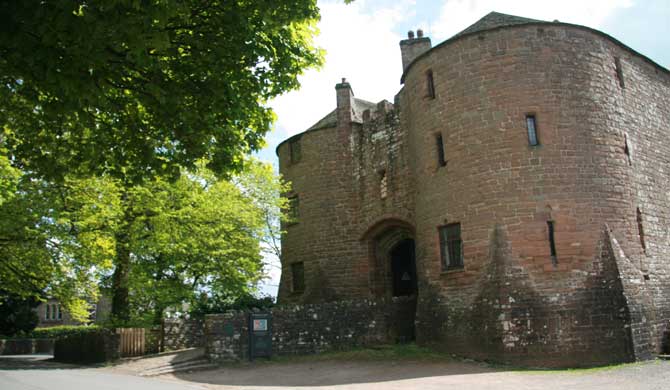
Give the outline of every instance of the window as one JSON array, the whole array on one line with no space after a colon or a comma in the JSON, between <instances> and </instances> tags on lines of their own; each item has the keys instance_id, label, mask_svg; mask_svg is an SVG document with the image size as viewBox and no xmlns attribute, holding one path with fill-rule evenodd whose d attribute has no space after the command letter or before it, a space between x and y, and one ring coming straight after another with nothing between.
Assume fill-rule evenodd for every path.
<instances>
[{"instance_id":1,"label":"window","mask_svg":"<svg viewBox=\"0 0 670 390\"><path fill-rule=\"evenodd\" d=\"M447 164L445 157L444 147L442 134L438 133L435 138L436 142L437 152L437 157L439 166L446 166Z\"/></svg>"},{"instance_id":2,"label":"window","mask_svg":"<svg viewBox=\"0 0 670 390\"><path fill-rule=\"evenodd\" d=\"M539 145L539 141L537 135L536 123L536 119L535 115L527 115L526 120L528 136L529 145L531 146L535 146Z\"/></svg>"},{"instance_id":3,"label":"window","mask_svg":"<svg viewBox=\"0 0 670 390\"><path fill-rule=\"evenodd\" d=\"M627 134L624 134L624 152L627 157L627 160L629 165L632 165L632 162L630 148Z\"/></svg>"},{"instance_id":4,"label":"window","mask_svg":"<svg viewBox=\"0 0 670 390\"><path fill-rule=\"evenodd\" d=\"M296 140L292 140L289 142L289 146L290 160L291 164L295 164L301 160L301 148L300 139L294 139Z\"/></svg>"},{"instance_id":5,"label":"window","mask_svg":"<svg viewBox=\"0 0 670 390\"><path fill-rule=\"evenodd\" d=\"M636 210L636 215L638 230L639 237L640 243L644 253L646 254L647 252L644 232L643 223L641 211L638 207Z\"/></svg>"},{"instance_id":6,"label":"window","mask_svg":"<svg viewBox=\"0 0 670 390\"><path fill-rule=\"evenodd\" d=\"M429 70L426 74L427 92L427 96L432 99L434 99L436 95L435 94L435 90L432 70Z\"/></svg>"},{"instance_id":7,"label":"window","mask_svg":"<svg viewBox=\"0 0 670 390\"><path fill-rule=\"evenodd\" d=\"M381 174L380 185L380 195L381 199L386 199L386 198L388 194L388 184L387 175L385 171L384 170Z\"/></svg>"},{"instance_id":8,"label":"window","mask_svg":"<svg viewBox=\"0 0 670 390\"><path fill-rule=\"evenodd\" d=\"M619 85L622 89L626 87L625 86L622 68L621 62L619 57L615 57L614 59L615 63L615 67L616 77L618 81Z\"/></svg>"},{"instance_id":9,"label":"window","mask_svg":"<svg viewBox=\"0 0 670 390\"><path fill-rule=\"evenodd\" d=\"M292 292L303 292L305 288L304 269L304 262L299 262L291 264L292 280Z\"/></svg>"},{"instance_id":10,"label":"window","mask_svg":"<svg viewBox=\"0 0 670 390\"><path fill-rule=\"evenodd\" d=\"M51 311L51 306L50 304L46 304L45 319L48 320L50 319Z\"/></svg>"},{"instance_id":11,"label":"window","mask_svg":"<svg viewBox=\"0 0 670 390\"><path fill-rule=\"evenodd\" d=\"M555 242L555 237L554 232L555 228L554 225L554 221L549 220L551 221L547 221L548 231L548 235L550 250L550 254L552 262L552 264L556 265L557 263L557 254Z\"/></svg>"},{"instance_id":12,"label":"window","mask_svg":"<svg viewBox=\"0 0 670 390\"><path fill-rule=\"evenodd\" d=\"M298 195L295 195L288 198L288 222L291 223L296 223L298 222L299 214L299 199Z\"/></svg>"},{"instance_id":13,"label":"window","mask_svg":"<svg viewBox=\"0 0 670 390\"><path fill-rule=\"evenodd\" d=\"M439 228L440 247L442 268L444 270L463 268L463 255L460 223L452 223Z\"/></svg>"},{"instance_id":14,"label":"window","mask_svg":"<svg viewBox=\"0 0 670 390\"><path fill-rule=\"evenodd\" d=\"M55 305L55 307L57 314L57 318L58 320L62 320L62 313L60 307L60 305Z\"/></svg>"}]
</instances>

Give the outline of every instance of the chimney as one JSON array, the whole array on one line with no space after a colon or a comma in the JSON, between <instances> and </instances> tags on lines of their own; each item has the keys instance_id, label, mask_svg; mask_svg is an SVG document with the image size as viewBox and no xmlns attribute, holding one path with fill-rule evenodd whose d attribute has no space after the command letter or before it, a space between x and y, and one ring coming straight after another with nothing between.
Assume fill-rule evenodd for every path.
<instances>
[{"instance_id":1,"label":"chimney","mask_svg":"<svg viewBox=\"0 0 670 390\"><path fill-rule=\"evenodd\" d=\"M400 41L400 45L403 69L403 73L405 71L410 63L420 55L432 48L430 38L423 36L423 30L419 29L416 33L416 39L413 31L408 31L408 38Z\"/></svg>"},{"instance_id":2,"label":"chimney","mask_svg":"<svg viewBox=\"0 0 670 390\"><path fill-rule=\"evenodd\" d=\"M354 94L350 85L347 81L346 78L342 78L341 83L336 84L335 89L336 89L337 107L337 119L339 125L352 122L352 116Z\"/></svg>"}]
</instances>

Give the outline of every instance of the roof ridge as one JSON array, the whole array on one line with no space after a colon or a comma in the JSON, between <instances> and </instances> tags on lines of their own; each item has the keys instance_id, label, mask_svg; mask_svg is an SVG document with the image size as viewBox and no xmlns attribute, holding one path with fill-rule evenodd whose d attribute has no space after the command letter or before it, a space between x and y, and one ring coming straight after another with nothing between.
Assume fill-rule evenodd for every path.
<instances>
[{"instance_id":1,"label":"roof ridge","mask_svg":"<svg viewBox=\"0 0 670 390\"><path fill-rule=\"evenodd\" d=\"M487 14L465 29L454 35L452 38L455 37L471 33L481 31L492 29L504 26L508 26L522 24L537 22L547 22L542 20L527 18L514 15L506 14L495 11L492 11Z\"/></svg>"}]
</instances>

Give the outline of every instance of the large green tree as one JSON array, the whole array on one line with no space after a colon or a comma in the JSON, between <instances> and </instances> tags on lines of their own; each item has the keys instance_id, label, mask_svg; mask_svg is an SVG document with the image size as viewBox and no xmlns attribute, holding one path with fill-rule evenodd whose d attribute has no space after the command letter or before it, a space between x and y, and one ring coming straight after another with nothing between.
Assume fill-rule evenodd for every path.
<instances>
[{"instance_id":1,"label":"large green tree","mask_svg":"<svg viewBox=\"0 0 670 390\"><path fill-rule=\"evenodd\" d=\"M168 0L154 1L132 0L11 0L0 2L0 124L15 164L21 168L47 177L60 179L73 171L111 174L131 182L162 174L176 176L181 168L192 169L198 159L205 157L211 169L219 174L240 168L244 154L260 147L275 115L265 104L268 100L298 86L297 77L305 68L322 63L322 54L312 44L319 13L315 0Z\"/></svg>"},{"instance_id":2,"label":"large green tree","mask_svg":"<svg viewBox=\"0 0 670 390\"><path fill-rule=\"evenodd\" d=\"M134 220L130 235L131 258L129 280L131 318L156 322L161 319L166 308L181 308L181 303L198 301L203 294L234 297L247 297L263 274L261 246L267 239L266 219L268 210L277 217L282 198L269 196L281 187L281 182L267 165L251 160L233 181L218 180L212 173L204 169L182 176L174 184L159 180L135 189L132 195L135 213L140 216ZM257 172L266 172L270 174L259 179ZM250 184L243 188L241 182Z\"/></svg>"}]
</instances>

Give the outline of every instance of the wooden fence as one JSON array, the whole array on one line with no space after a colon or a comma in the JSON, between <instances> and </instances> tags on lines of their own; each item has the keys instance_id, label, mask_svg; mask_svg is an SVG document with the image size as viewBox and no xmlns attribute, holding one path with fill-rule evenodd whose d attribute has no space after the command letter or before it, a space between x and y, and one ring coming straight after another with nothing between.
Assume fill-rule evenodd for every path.
<instances>
[{"instance_id":1,"label":"wooden fence","mask_svg":"<svg viewBox=\"0 0 670 390\"><path fill-rule=\"evenodd\" d=\"M120 357L131 357L144 355L146 351L146 328L117 328L116 330L120 337Z\"/></svg>"}]
</instances>

